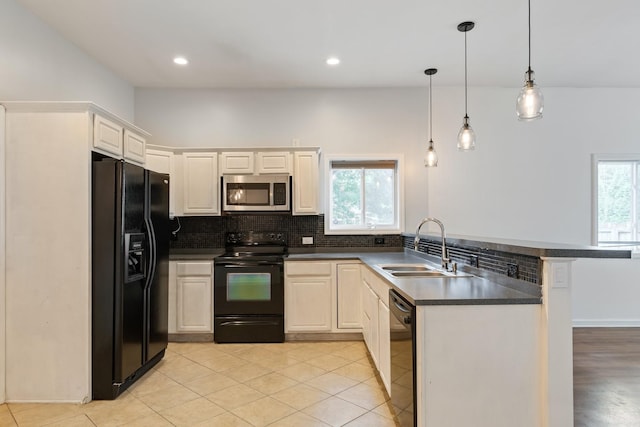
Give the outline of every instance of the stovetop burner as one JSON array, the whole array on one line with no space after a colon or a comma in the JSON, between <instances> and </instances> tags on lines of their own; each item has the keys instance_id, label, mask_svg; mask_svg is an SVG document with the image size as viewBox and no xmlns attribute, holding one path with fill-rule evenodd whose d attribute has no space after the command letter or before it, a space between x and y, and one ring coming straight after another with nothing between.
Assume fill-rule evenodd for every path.
<instances>
[{"instance_id":1,"label":"stovetop burner","mask_svg":"<svg viewBox=\"0 0 640 427\"><path fill-rule=\"evenodd\" d=\"M275 232L230 232L225 234L225 253L218 257L222 259L245 258L253 259L264 258L283 257L287 255L288 248L287 245L287 237L285 233Z\"/></svg>"}]
</instances>

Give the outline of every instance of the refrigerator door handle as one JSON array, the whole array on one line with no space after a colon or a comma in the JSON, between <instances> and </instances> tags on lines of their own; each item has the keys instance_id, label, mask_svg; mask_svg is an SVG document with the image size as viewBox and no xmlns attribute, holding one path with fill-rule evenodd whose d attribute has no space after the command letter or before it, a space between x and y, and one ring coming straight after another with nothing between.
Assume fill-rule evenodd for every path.
<instances>
[{"instance_id":1,"label":"refrigerator door handle","mask_svg":"<svg viewBox=\"0 0 640 427\"><path fill-rule=\"evenodd\" d=\"M149 244L148 271L146 280L144 288L145 290L149 288L154 278L156 270L156 262L157 252L156 248L155 231L152 222L147 218L145 218L147 236Z\"/></svg>"}]
</instances>

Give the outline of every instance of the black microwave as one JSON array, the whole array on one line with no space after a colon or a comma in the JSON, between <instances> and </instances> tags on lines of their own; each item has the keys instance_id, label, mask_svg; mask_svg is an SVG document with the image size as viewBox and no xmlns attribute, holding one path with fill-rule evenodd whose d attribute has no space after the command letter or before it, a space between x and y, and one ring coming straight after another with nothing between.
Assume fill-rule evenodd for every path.
<instances>
[{"instance_id":1,"label":"black microwave","mask_svg":"<svg viewBox=\"0 0 640 427\"><path fill-rule=\"evenodd\" d=\"M291 179L289 175L223 175L222 180L222 193L223 211L230 212L291 211L290 198L290 187Z\"/></svg>"}]
</instances>

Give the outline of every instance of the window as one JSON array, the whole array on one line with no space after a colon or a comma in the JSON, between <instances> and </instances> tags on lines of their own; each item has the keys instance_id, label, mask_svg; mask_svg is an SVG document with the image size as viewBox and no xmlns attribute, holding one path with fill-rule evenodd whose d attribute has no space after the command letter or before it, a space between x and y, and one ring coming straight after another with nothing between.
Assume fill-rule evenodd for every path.
<instances>
[{"instance_id":1,"label":"window","mask_svg":"<svg viewBox=\"0 0 640 427\"><path fill-rule=\"evenodd\" d=\"M341 234L348 233L373 234L395 232L400 232L400 198L399 159L347 159L329 158L328 163L329 169L328 184L328 217L325 222L325 233L330 234Z\"/></svg>"},{"instance_id":2,"label":"window","mask_svg":"<svg viewBox=\"0 0 640 427\"><path fill-rule=\"evenodd\" d=\"M594 205L593 209L594 225L593 242L598 245L621 244L640 244L640 182L640 154L636 155L593 155L594 195Z\"/></svg>"}]
</instances>

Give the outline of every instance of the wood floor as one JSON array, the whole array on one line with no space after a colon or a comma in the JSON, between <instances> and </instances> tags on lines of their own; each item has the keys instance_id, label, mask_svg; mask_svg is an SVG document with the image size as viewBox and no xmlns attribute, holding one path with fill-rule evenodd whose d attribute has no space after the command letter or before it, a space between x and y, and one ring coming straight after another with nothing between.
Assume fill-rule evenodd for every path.
<instances>
[{"instance_id":1,"label":"wood floor","mask_svg":"<svg viewBox=\"0 0 640 427\"><path fill-rule=\"evenodd\" d=\"M574 328L573 337L574 359L574 423L576 427L606 427L610 426L623 427L640 426L640 328Z\"/></svg>"}]
</instances>

